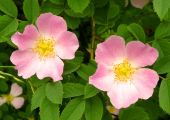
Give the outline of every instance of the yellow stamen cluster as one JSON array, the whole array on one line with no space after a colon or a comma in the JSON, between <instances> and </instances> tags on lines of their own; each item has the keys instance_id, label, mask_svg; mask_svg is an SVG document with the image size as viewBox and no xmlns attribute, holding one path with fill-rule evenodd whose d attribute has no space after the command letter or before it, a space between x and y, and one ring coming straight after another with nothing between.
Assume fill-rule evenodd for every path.
<instances>
[{"instance_id":1,"label":"yellow stamen cluster","mask_svg":"<svg viewBox=\"0 0 170 120\"><path fill-rule=\"evenodd\" d=\"M34 52L38 53L39 55L40 61L43 59L45 62L45 58L52 58L53 57L54 58L55 57L54 48L56 42L55 41L52 36L51 39L48 39L44 38L40 35L39 39L35 40L38 42L34 45L36 46L31 50Z\"/></svg>"},{"instance_id":2,"label":"yellow stamen cluster","mask_svg":"<svg viewBox=\"0 0 170 120\"><path fill-rule=\"evenodd\" d=\"M115 109L113 106L109 106L108 109L108 110L110 113L114 113Z\"/></svg>"},{"instance_id":3,"label":"yellow stamen cluster","mask_svg":"<svg viewBox=\"0 0 170 120\"><path fill-rule=\"evenodd\" d=\"M115 73L115 77L114 81L116 81L118 85L118 82L130 82L131 85L131 83L132 79L133 81L132 74L139 69L133 67L132 68L130 63L128 63L128 60L129 59L125 58L122 63L114 65L113 64L114 68L113 66L113 72Z\"/></svg>"},{"instance_id":4,"label":"yellow stamen cluster","mask_svg":"<svg viewBox=\"0 0 170 120\"><path fill-rule=\"evenodd\" d=\"M11 94L9 94L5 96L7 103L11 103L14 98Z\"/></svg>"}]
</instances>

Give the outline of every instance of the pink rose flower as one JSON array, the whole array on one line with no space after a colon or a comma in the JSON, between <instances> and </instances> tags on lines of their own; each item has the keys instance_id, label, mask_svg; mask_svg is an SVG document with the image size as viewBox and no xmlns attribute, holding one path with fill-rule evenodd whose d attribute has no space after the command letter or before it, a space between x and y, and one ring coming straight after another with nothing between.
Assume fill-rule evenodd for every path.
<instances>
[{"instance_id":1,"label":"pink rose flower","mask_svg":"<svg viewBox=\"0 0 170 120\"><path fill-rule=\"evenodd\" d=\"M127 107L134 103L139 99L137 98L147 99L152 96L153 92L153 88L155 88L159 79L158 75L155 71L148 68L141 68L145 66L151 65L155 62L158 56L158 52L155 48L151 47L147 44L146 45L139 41L134 41L127 43L126 48L125 46L125 42L123 38L115 35L110 36L105 42L102 43L97 45L96 54L96 55L95 59L98 64L98 67L95 74L89 78L89 84L93 85L99 89L105 91L107 91L107 94L110 98L112 105L118 109Z\"/></svg>"},{"instance_id":2,"label":"pink rose flower","mask_svg":"<svg viewBox=\"0 0 170 120\"><path fill-rule=\"evenodd\" d=\"M69 31L67 31L67 27L66 22L63 18L52 14L53 13L48 13L44 14L41 14L37 19L37 23L38 31L37 28L33 25L27 25L24 30L23 34L16 32L12 37L12 42L16 45L17 45L19 50L14 51L11 56L10 59L13 64L17 66L14 68L18 70L18 76L23 76L24 80L30 77L36 73L38 78L42 79L45 77L50 77L52 78L54 82L63 79L62 76L64 64L62 60L60 59L73 59L75 56L75 51L78 49L79 45L78 40L75 34Z\"/></svg>"},{"instance_id":3,"label":"pink rose flower","mask_svg":"<svg viewBox=\"0 0 170 120\"><path fill-rule=\"evenodd\" d=\"M131 3L134 7L142 9L147 2L148 4L148 0L130 0L131 1ZM125 6L129 5L128 4L128 1L130 1L128 0L125 1Z\"/></svg>"},{"instance_id":4,"label":"pink rose flower","mask_svg":"<svg viewBox=\"0 0 170 120\"><path fill-rule=\"evenodd\" d=\"M22 87L18 86L18 85L19 84L15 83L13 84L12 84L10 93L9 94L4 96L5 97L0 97L0 106L5 103L8 102L6 103L12 104L15 108L16 109L21 108L24 103L24 98L22 97L16 97L22 94Z\"/></svg>"},{"instance_id":5,"label":"pink rose flower","mask_svg":"<svg viewBox=\"0 0 170 120\"><path fill-rule=\"evenodd\" d=\"M109 106L106 106L107 109L112 115L113 120L115 117L114 115L118 115L119 113L119 109L117 109L113 106L107 105Z\"/></svg>"}]
</instances>

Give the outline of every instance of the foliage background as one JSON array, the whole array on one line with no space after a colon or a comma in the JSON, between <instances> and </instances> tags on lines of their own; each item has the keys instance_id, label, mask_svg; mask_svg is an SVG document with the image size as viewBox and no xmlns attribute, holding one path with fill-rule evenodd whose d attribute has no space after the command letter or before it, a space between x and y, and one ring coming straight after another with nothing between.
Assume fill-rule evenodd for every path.
<instances>
[{"instance_id":1,"label":"foliage background","mask_svg":"<svg viewBox=\"0 0 170 120\"><path fill-rule=\"evenodd\" d=\"M132 105L128 108L121 109L116 119L125 120L133 120L137 119L146 120L170 120L170 72L170 45L169 41L170 29L170 0L150 0L148 4L145 5L143 9L135 8L130 4L125 8L125 0L0 0L0 78L0 95L7 94L9 93L11 84L15 82L23 88L24 92L21 96L25 97L25 102L22 108L17 110L7 104L0 106L0 119L5 120L27 120L25 119L34 120L32 119L39 120L41 116L42 120L70 120L112 120L111 114L109 112L106 108L107 105L111 105L106 93L99 90L91 85L88 84L88 78L95 73L98 64L93 60L94 56L94 52L98 43L102 43L104 41L111 35L119 35L125 39L126 43L133 40L138 40L148 44L159 51L159 56L155 64L149 68L154 70L159 74L160 78L158 85L154 90L153 96L147 100L143 100L139 99L138 102ZM30 78L31 79L25 80L17 76L17 71L11 67L7 66L13 66L9 59L12 52L18 48L11 41L11 37L16 31L23 32L26 25L31 24L36 25L36 18L42 13L46 13L50 12L56 15L62 16L67 22L68 29L76 34L79 40L80 47L76 53L76 58L72 60L64 60L65 65L63 75L63 80L55 83L53 83L51 78L45 78L40 81L35 75Z\"/></svg>"}]
</instances>

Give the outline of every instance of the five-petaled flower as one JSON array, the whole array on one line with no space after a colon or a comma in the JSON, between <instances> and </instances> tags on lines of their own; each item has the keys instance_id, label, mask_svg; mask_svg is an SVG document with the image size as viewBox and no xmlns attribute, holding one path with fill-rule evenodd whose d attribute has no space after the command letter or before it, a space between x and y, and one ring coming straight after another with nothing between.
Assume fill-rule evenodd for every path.
<instances>
[{"instance_id":1,"label":"five-petaled flower","mask_svg":"<svg viewBox=\"0 0 170 120\"><path fill-rule=\"evenodd\" d=\"M132 5L137 8L138 8L142 9L147 2L148 4L148 0L130 0ZM128 4L129 0L124 1L126 2L126 7Z\"/></svg>"},{"instance_id":2,"label":"five-petaled flower","mask_svg":"<svg viewBox=\"0 0 170 120\"><path fill-rule=\"evenodd\" d=\"M98 67L96 73L89 78L89 83L92 84L99 89L104 90L102 91L107 91L107 94L110 98L112 104L118 109L127 107L134 103L139 99L137 98L147 99L152 96L153 92L153 88L155 88L159 79L158 75L155 71L148 68L143 68L144 66L151 65L155 62L158 56L158 51L154 48L150 47L147 43L146 45L139 41L132 41L128 43L127 44L125 48L125 42L123 38L115 35L114 35L110 37L103 43L97 45L96 54L96 55L95 59L98 64Z\"/></svg>"},{"instance_id":3,"label":"five-petaled flower","mask_svg":"<svg viewBox=\"0 0 170 120\"><path fill-rule=\"evenodd\" d=\"M2 96L4 97L0 97L0 106L6 102L9 104L12 104L15 108L16 109L21 108L24 103L24 98L22 97L16 97L22 94L22 87L21 87L17 85L19 84L15 83L13 84L12 84L10 93L7 95Z\"/></svg>"},{"instance_id":4,"label":"five-petaled flower","mask_svg":"<svg viewBox=\"0 0 170 120\"><path fill-rule=\"evenodd\" d=\"M45 13L47 14L41 14L37 19L37 23L38 31L37 28L33 25L27 25L24 30L23 34L16 32L12 37L12 42L16 45L17 45L19 50L13 52L10 58L11 62L15 65L15 69L19 70L18 71L18 75L24 77L22 78L26 79L30 77L36 73L38 78L42 79L45 77L51 77L54 81L63 80L62 76L64 64L62 60L60 59L73 59L75 56L75 51L78 49L79 45L78 40L75 34L71 32L67 31L67 27L66 22L62 17L57 16L50 13Z\"/></svg>"}]
</instances>

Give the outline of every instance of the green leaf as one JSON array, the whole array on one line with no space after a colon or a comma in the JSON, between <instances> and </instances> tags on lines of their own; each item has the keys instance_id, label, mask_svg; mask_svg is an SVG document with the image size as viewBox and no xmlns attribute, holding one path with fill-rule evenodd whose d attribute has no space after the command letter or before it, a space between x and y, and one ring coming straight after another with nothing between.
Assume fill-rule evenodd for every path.
<instances>
[{"instance_id":1,"label":"green leaf","mask_svg":"<svg viewBox=\"0 0 170 120\"><path fill-rule=\"evenodd\" d=\"M94 96L94 97L87 99L86 100L85 116L87 120L101 120L103 112L103 108L102 103L99 97L98 96Z\"/></svg>"},{"instance_id":2,"label":"green leaf","mask_svg":"<svg viewBox=\"0 0 170 120\"><path fill-rule=\"evenodd\" d=\"M25 0L23 4L23 9L25 16L29 22L30 21L31 23L38 17L39 13L39 7L38 0Z\"/></svg>"},{"instance_id":3,"label":"green leaf","mask_svg":"<svg viewBox=\"0 0 170 120\"><path fill-rule=\"evenodd\" d=\"M51 79L51 78L48 77L41 80L37 78L36 74L34 75L30 78L31 80L32 85L36 87L41 85L45 83Z\"/></svg>"},{"instance_id":4,"label":"green leaf","mask_svg":"<svg viewBox=\"0 0 170 120\"><path fill-rule=\"evenodd\" d=\"M75 56L75 58L71 60L66 60L71 63L78 64L82 63L83 59L83 52L80 51L76 51Z\"/></svg>"},{"instance_id":5,"label":"green leaf","mask_svg":"<svg viewBox=\"0 0 170 120\"><path fill-rule=\"evenodd\" d=\"M160 87L159 96L159 101L161 108L169 114L170 114L170 80L162 80Z\"/></svg>"},{"instance_id":6,"label":"green leaf","mask_svg":"<svg viewBox=\"0 0 170 120\"><path fill-rule=\"evenodd\" d=\"M41 103L45 97L46 95L46 91L45 93L46 87L47 84L45 84L43 85L37 89L33 95L31 102L31 110L33 110L41 105Z\"/></svg>"},{"instance_id":7,"label":"green leaf","mask_svg":"<svg viewBox=\"0 0 170 120\"><path fill-rule=\"evenodd\" d=\"M96 24L105 25L107 24L107 20L106 22L103 18L96 16L95 18L94 16L94 21Z\"/></svg>"},{"instance_id":8,"label":"green leaf","mask_svg":"<svg viewBox=\"0 0 170 120\"><path fill-rule=\"evenodd\" d=\"M5 81L1 80L0 81L0 91L5 92L8 90L8 85Z\"/></svg>"},{"instance_id":9,"label":"green leaf","mask_svg":"<svg viewBox=\"0 0 170 120\"><path fill-rule=\"evenodd\" d=\"M95 70L94 70L88 66L87 66L83 64L82 64L78 70L76 71L78 74L80 76L84 79L88 81L90 76L94 74L95 72Z\"/></svg>"},{"instance_id":10,"label":"green leaf","mask_svg":"<svg viewBox=\"0 0 170 120\"><path fill-rule=\"evenodd\" d=\"M79 84L75 83L68 83L63 85L63 89L64 95L63 93L63 98L67 98L72 97L79 96L84 94L84 85Z\"/></svg>"},{"instance_id":11,"label":"green leaf","mask_svg":"<svg viewBox=\"0 0 170 120\"><path fill-rule=\"evenodd\" d=\"M64 61L64 68L63 75L65 75L73 72L77 70L77 69L81 66L73 63L70 63L66 61L65 63Z\"/></svg>"},{"instance_id":12,"label":"green leaf","mask_svg":"<svg viewBox=\"0 0 170 120\"><path fill-rule=\"evenodd\" d=\"M0 109L0 120L2 117L2 111Z\"/></svg>"},{"instance_id":13,"label":"green leaf","mask_svg":"<svg viewBox=\"0 0 170 120\"><path fill-rule=\"evenodd\" d=\"M165 14L168 10L170 7L170 0L154 0L153 3L154 8L161 20L162 20Z\"/></svg>"},{"instance_id":14,"label":"green leaf","mask_svg":"<svg viewBox=\"0 0 170 120\"><path fill-rule=\"evenodd\" d=\"M122 24L118 26L117 31L117 35L123 37L125 40L129 38L131 35L126 25L124 24Z\"/></svg>"},{"instance_id":15,"label":"green leaf","mask_svg":"<svg viewBox=\"0 0 170 120\"><path fill-rule=\"evenodd\" d=\"M108 11L107 18L110 19L115 17L119 12L119 6L117 5L114 5L110 6L110 7Z\"/></svg>"},{"instance_id":16,"label":"green leaf","mask_svg":"<svg viewBox=\"0 0 170 120\"><path fill-rule=\"evenodd\" d=\"M154 41L152 47L156 48L158 50L159 54L159 58L164 58L162 57L166 56L170 55L170 49L169 45L170 47L170 42L166 39L162 39Z\"/></svg>"},{"instance_id":17,"label":"green leaf","mask_svg":"<svg viewBox=\"0 0 170 120\"><path fill-rule=\"evenodd\" d=\"M63 10L62 5L57 5L52 3L48 1L44 1L42 4L41 9L41 13L46 13L50 12L55 15L60 15L58 14L62 13Z\"/></svg>"},{"instance_id":18,"label":"green leaf","mask_svg":"<svg viewBox=\"0 0 170 120\"><path fill-rule=\"evenodd\" d=\"M0 0L0 10L9 15L13 17L17 18L17 12L18 14L17 8L13 1L11 0Z\"/></svg>"},{"instance_id":19,"label":"green leaf","mask_svg":"<svg viewBox=\"0 0 170 120\"><path fill-rule=\"evenodd\" d=\"M162 57L164 58L157 60L159 61L156 61L153 67L153 71L154 69L158 74L162 74L167 73L170 71L170 66L169 68L170 64L170 56L165 56L167 57Z\"/></svg>"},{"instance_id":20,"label":"green leaf","mask_svg":"<svg viewBox=\"0 0 170 120\"><path fill-rule=\"evenodd\" d=\"M107 110L106 110L102 118L102 120L113 120L113 119L109 111Z\"/></svg>"},{"instance_id":21,"label":"green leaf","mask_svg":"<svg viewBox=\"0 0 170 120\"><path fill-rule=\"evenodd\" d=\"M97 64L95 60L90 60L88 64L89 67L96 71L97 67Z\"/></svg>"},{"instance_id":22,"label":"green leaf","mask_svg":"<svg viewBox=\"0 0 170 120\"><path fill-rule=\"evenodd\" d=\"M45 97L42 102L41 104L40 111L40 115L42 120L59 120L59 105L52 103L49 99L48 101L47 97Z\"/></svg>"},{"instance_id":23,"label":"green leaf","mask_svg":"<svg viewBox=\"0 0 170 120\"><path fill-rule=\"evenodd\" d=\"M127 108L122 114L120 120L149 120L148 114L145 112L143 108L137 107L129 107L131 108Z\"/></svg>"},{"instance_id":24,"label":"green leaf","mask_svg":"<svg viewBox=\"0 0 170 120\"><path fill-rule=\"evenodd\" d=\"M90 2L90 0L67 0L68 4L71 8L73 10L76 12L81 12L79 13L83 12L83 10L87 7Z\"/></svg>"},{"instance_id":25,"label":"green leaf","mask_svg":"<svg viewBox=\"0 0 170 120\"><path fill-rule=\"evenodd\" d=\"M3 120L14 120L14 118L13 117L9 115L5 115L3 118Z\"/></svg>"},{"instance_id":26,"label":"green leaf","mask_svg":"<svg viewBox=\"0 0 170 120\"><path fill-rule=\"evenodd\" d=\"M170 21L170 7L164 16L163 19L166 21Z\"/></svg>"},{"instance_id":27,"label":"green leaf","mask_svg":"<svg viewBox=\"0 0 170 120\"><path fill-rule=\"evenodd\" d=\"M74 29L78 28L80 23L80 19L79 18L71 17L67 15L64 15L64 19L67 23L68 28Z\"/></svg>"},{"instance_id":28,"label":"green leaf","mask_svg":"<svg viewBox=\"0 0 170 120\"><path fill-rule=\"evenodd\" d=\"M66 0L49 0L53 3L58 4L64 4L64 1Z\"/></svg>"},{"instance_id":29,"label":"green leaf","mask_svg":"<svg viewBox=\"0 0 170 120\"><path fill-rule=\"evenodd\" d=\"M79 120L83 114L85 109L85 101L82 97L78 97L76 98L75 98L68 103L68 104L64 109L62 113L61 112L60 120Z\"/></svg>"},{"instance_id":30,"label":"green leaf","mask_svg":"<svg viewBox=\"0 0 170 120\"><path fill-rule=\"evenodd\" d=\"M168 22L163 22L161 23L160 23L155 32L155 39L160 39L166 37L170 35L170 23Z\"/></svg>"},{"instance_id":31,"label":"green leaf","mask_svg":"<svg viewBox=\"0 0 170 120\"><path fill-rule=\"evenodd\" d=\"M46 95L48 99L52 102L57 104L61 104L62 102L63 91L63 87L61 81L59 81L52 83L48 83L46 87Z\"/></svg>"},{"instance_id":32,"label":"green leaf","mask_svg":"<svg viewBox=\"0 0 170 120\"><path fill-rule=\"evenodd\" d=\"M100 26L97 30L98 34L100 34L106 31L107 30L107 26Z\"/></svg>"},{"instance_id":33,"label":"green leaf","mask_svg":"<svg viewBox=\"0 0 170 120\"><path fill-rule=\"evenodd\" d=\"M101 8L106 5L109 1L110 0L95 0L95 7L97 7Z\"/></svg>"},{"instance_id":34,"label":"green leaf","mask_svg":"<svg viewBox=\"0 0 170 120\"><path fill-rule=\"evenodd\" d=\"M136 39L144 43L145 43L145 34L143 29L140 25L136 24L132 24L128 26L128 30L136 37Z\"/></svg>"},{"instance_id":35,"label":"green leaf","mask_svg":"<svg viewBox=\"0 0 170 120\"><path fill-rule=\"evenodd\" d=\"M85 93L84 98L88 98L93 96L100 92L100 90L93 86L94 85L88 84L85 86Z\"/></svg>"},{"instance_id":36,"label":"green leaf","mask_svg":"<svg viewBox=\"0 0 170 120\"><path fill-rule=\"evenodd\" d=\"M6 15L5 15L1 17L0 18L0 36L4 36L13 31L17 30L18 25L18 21L16 19Z\"/></svg>"}]
</instances>

